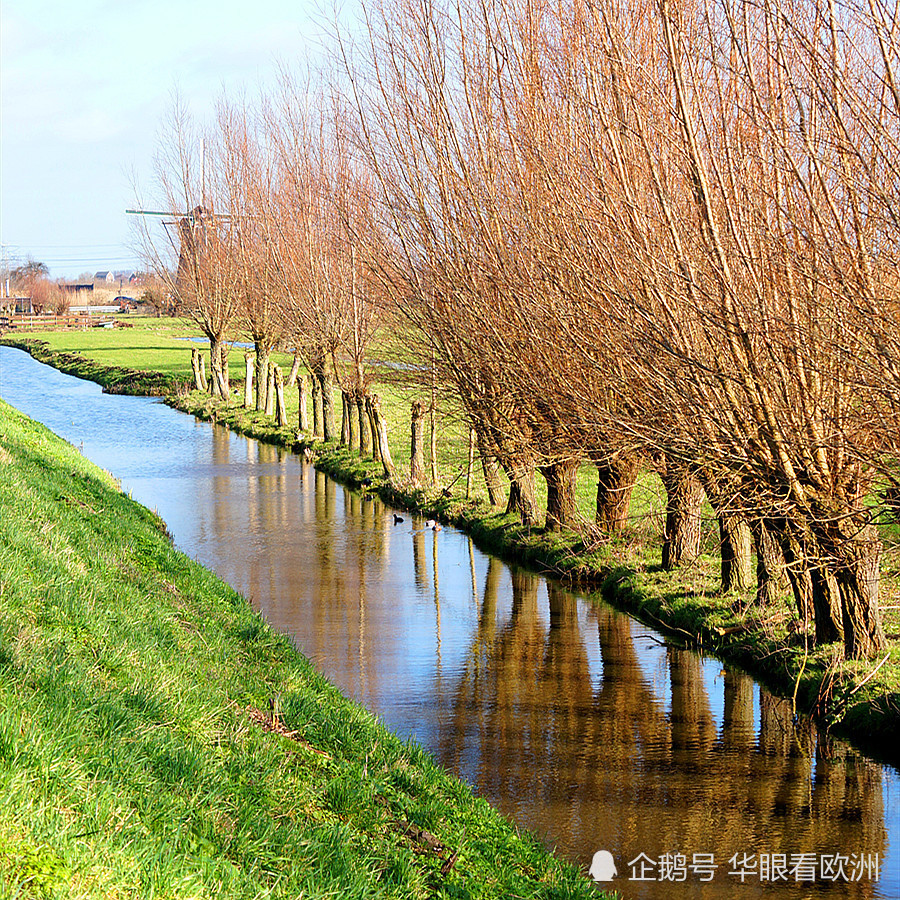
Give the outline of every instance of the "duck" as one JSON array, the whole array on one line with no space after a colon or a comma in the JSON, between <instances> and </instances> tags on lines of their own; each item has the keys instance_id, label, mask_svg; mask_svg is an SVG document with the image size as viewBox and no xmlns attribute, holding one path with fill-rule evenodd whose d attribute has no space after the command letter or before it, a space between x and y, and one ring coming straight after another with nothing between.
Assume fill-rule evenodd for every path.
<instances>
[{"instance_id":1,"label":"duck","mask_svg":"<svg viewBox=\"0 0 900 900\"><path fill-rule=\"evenodd\" d=\"M395 526L404 522L404 518L394 513L393 516L393 522Z\"/></svg>"}]
</instances>

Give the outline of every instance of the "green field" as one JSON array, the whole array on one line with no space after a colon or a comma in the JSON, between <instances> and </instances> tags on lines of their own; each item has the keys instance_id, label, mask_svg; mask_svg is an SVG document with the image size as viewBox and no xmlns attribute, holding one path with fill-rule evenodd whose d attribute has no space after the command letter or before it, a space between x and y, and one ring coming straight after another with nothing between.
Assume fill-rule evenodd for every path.
<instances>
[{"instance_id":1,"label":"green field","mask_svg":"<svg viewBox=\"0 0 900 900\"><path fill-rule=\"evenodd\" d=\"M0 895L12 898L199 897L596 897L593 885L504 820L414 745L401 742L319 676L284 637L276 635L229 586L173 548L160 519L122 494L113 480L48 431L0 401L0 783Z\"/></svg>"}]
</instances>

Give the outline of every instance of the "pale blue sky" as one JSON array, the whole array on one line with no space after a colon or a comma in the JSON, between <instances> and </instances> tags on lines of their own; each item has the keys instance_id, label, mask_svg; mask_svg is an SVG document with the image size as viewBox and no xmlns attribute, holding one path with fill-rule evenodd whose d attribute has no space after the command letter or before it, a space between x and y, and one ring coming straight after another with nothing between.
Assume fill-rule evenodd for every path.
<instances>
[{"instance_id":1,"label":"pale blue sky","mask_svg":"<svg viewBox=\"0 0 900 900\"><path fill-rule=\"evenodd\" d=\"M132 229L124 210L134 204L133 173L146 196L152 192L152 164L158 133L176 88L194 115L207 116L223 89L257 94L260 84L273 83L279 61L290 64L321 52L328 21L326 0L19 0L0 0L0 242L12 265L29 255L50 265L52 276L73 276L87 270L136 268Z\"/></svg>"}]
</instances>

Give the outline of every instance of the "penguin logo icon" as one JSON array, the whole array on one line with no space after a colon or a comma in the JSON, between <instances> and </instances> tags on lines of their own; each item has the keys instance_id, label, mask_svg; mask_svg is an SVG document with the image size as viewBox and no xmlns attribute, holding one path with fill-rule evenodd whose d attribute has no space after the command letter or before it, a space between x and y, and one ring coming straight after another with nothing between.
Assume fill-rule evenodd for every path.
<instances>
[{"instance_id":1,"label":"penguin logo icon","mask_svg":"<svg viewBox=\"0 0 900 900\"><path fill-rule=\"evenodd\" d=\"M613 857L609 851L601 850L594 854L589 872L590 876L597 882L602 882L611 881L618 874Z\"/></svg>"}]
</instances>

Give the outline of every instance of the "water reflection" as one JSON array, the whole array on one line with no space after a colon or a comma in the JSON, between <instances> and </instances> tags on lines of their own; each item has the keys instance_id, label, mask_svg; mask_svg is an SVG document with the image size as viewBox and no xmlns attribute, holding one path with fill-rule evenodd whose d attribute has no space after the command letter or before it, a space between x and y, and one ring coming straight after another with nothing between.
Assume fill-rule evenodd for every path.
<instances>
[{"instance_id":1,"label":"water reflection","mask_svg":"<svg viewBox=\"0 0 900 900\"><path fill-rule=\"evenodd\" d=\"M900 801L896 771L875 764L844 745L822 742L810 724L794 721L789 704L760 690L746 675L665 643L652 631L606 606L585 601L550 582L481 554L467 537L448 528L436 534L413 516L398 526L380 501L353 494L289 454L198 422L144 398L104 397L96 386L48 370L21 353L0 348L0 395L85 449L84 453L115 473L138 500L158 509L181 547L232 583L346 692L363 702L401 735L413 735L489 800L586 868L597 849L612 851L620 871L615 886L627 897L841 896L882 898L900 896ZM882 881L762 884L758 874L742 883L728 874L734 854L876 854L884 860ZM689 871L683 884L628 881L628 862L642 853L656 861L665 853L714 854L719 869L709 885Z\"/></svg>"}]
</instances>

